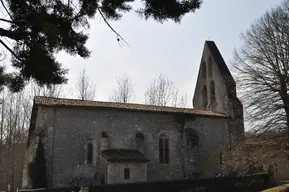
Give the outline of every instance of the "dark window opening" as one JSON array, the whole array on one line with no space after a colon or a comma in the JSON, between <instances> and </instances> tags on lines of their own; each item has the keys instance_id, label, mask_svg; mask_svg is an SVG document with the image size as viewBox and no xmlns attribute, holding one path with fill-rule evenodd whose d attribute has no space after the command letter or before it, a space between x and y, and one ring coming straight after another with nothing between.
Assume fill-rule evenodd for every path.
<instances>
[{"instance_id":1,"label":"dark window opening","mask_svg":"<svg viewBox=\"0 0 289 192\"><path fill-rule=\"evenodd\" d=\"M208 103L207 90L206 84L205 86L204 84L202 92L203 100L203 108L206 108Z\"/></svg>"},{"instance_id":2,"label":"dark window opening","mask_svg":"<svg viewBox=\"0 0 289 192\"><path fill-rule=\"evenodd\" d=\"M203 69L203 71L202 69L203 77L205 80L207 71L206 66L206 62L203 61L202 65Z\"/></svg>"},{"instance_id":3,"label":"dark window opening","mask_svg":"<svg viewBox=\"0 0 289 192\"><path fill-rule=\"evenodd\" d=\"M102 132L101 135L102 138L108 138L108 136L106 132Z\"/></svg>"},{"instance_id":4,"label":"dark window opening","mask_svg":"<svg viewBox=\"0 0 289 192\"><path fill-rule=\"evenodd\" d=\"M94 180L98 180L96 181L100 180L99 176L100 178L99 173L95 173L94 176Z\"/></svg>"},{"instance_id":5,"label":"dark window opening","mask_svg":"<svg viewBox=\"0 0 289 192\"><path fill-rule=\"evenodd\" d=\"M214 103L215 105L216 100L215 89L215 85L214 81L211 81L210 86L210 97L212 107Z\"/></svg>"},{"instance_id":6,"label":"dark window opening","mask_svg":"<svg viewBox=\"0 0 289 192\"><path fill-rule=\"evenodd\" d=\"M222 165L223 164L222 153L221 151L220 156L220 165Z\"/></svg>"},{"instance_id":7,"label":"dark window opening","mask_svg":"<svg viewBox=\"0 0 289 192\"><path fill-rule=\"evenodd\" d=\"M124 171L124 179L129 179L130 177L130 172L129 168L125 168Z\"/></svg>"},{"instance_id":8,"label":"dark window opening","mask_svg":"<svg viewBox=\"0 0 289 192\"><path fill-rule=\"evenodd\" d=\"M212 70L213 72L212 67L212 59L210 56L208 62L208 66L209 70L208 68L209 76L210 77L212 77Z\"/></svg>"},{"instance_id":9,"label":"dark window opening","mask_svg":"<svg viewBox=\"0 0 289 192\"><path fill-rule=\"evenodd\" d=\"M105 175L103 173L101 176L101 181L100 182L101 184L105 184Z\"/></svg>"},{"instance_id":10,"label":"dark window opening","mask_svg":"<svg viewBox=\"0 0 289 192\"><path fill-rule=\"evenodd\" d=\"M161 134L159 138L159 163L162 164L169 164L169 140L167 135L165 134Z\"/></svg>"},{"instance_id":11,"label":"dark window opening","mask_svg":"<svg viewBox=\"0 0 289 192\"><path fill-rule=\"evenodd\" d=\"M93 154L93 147L92 143L88 143L87 146L87 164L92 164Z\"/></svg>"},{"instance_id":12,"label":"dark window opening","mask_svg":"<svg viewBox=\"0 0 289 192\"><path fill-rule=\"evenodd\" d=\"M137 131L135 135L136 148L139 149L144 142L144 137L143 133L142 133L138 131Z\"/></svg>"}]
</instances>

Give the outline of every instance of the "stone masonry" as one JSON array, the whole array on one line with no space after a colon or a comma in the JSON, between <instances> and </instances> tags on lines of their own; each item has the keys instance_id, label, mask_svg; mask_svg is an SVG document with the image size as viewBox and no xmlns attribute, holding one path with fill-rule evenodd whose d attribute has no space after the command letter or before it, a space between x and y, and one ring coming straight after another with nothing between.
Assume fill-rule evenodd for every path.
<instances>
[{"instance_id":1,"label":"stone masonry","mask_svg":"<svg viewBox=\"0 0 289 192\"><path fill-rule=\"evenodd\" d=\"M186 168L184 164L184 157L182 153L184 150L184 139L183 134L179 131L175 122L174 113L132 111L128 111L113 109L95 109L77 107L43 106L39 106L36 111L37 115L34 132L29 139L30 146L27 149L33 148L33 141L38 138L37 133L43 132L42 137L46 153L45 157L46 161L46 177L48 181L48 187L60 187L69 186L75 168L86 163L85 146L88 141L95 141L93 162L95 171L96 169L103 175L104 169L101 164L100 145L101 132L106 131L108 138L108 148L134 148L134 135L138 129L144 134L143 153L149 161L147 165L147 181L177 179L186 177ZM185 125L185 129L193 129L197 134L199 138L199 156L198 167L202 177L212 177L222 169L219 163L219 155L223 148L229 144L228 127L227 119L223 116L213 115L191 115ZM159 164L159 148L158 144L159 134L165 132L169 138L169 164ZM28 175L24 179L24 184L27 184ZM135 180L138 181L137 174Z\"/></svg>"},{"instance_id":2,"label":"stone masonry","mask_svg":"<svg viewBox=\"0 0 289 192\"><path fill-rule=\"evenodd\" d=\"M231 144L232 134L243 131L243 120L242 105L237 98L234 84L230 84L224 77L224 70L219 67L225 64L217 65L216 62L223 62L215 54L216 50L210 46L212 42L206 42L202 60L207 59L211 53L213 60L211 80L207 76L205 81L201 76L204 64L201 65L193 102L195 109L186 109L135 104L126 104L109 102L87 101L68 99L61 99L45 97L35 97L31 118L28 143L23 174L23 187L33 187L33 180L31 176L35 170L29 168L31 164L36 164L36 150L39 142L43 143L45 164L45 174L37 176L47 180L47 187L67 187L72 186L74 181L78 179L94 180L98 183L119 183L138 182L192 178L202 178L213 177L220 172L227 174L222 164L222 152L228 149ZM203 85L209 86L212 79L215 83L214 91L215 97L210 96L210 90L207 90L207 103L212 105L203 106L204 100L202 89ZM111 154L114 161L105 155L106 150L117 151ZM140 161L140 157L148 161ZM131 153L124 153L124 151L131 151ZM236 123L240 120L240 124Z\"/></svg>"}]
</instances>

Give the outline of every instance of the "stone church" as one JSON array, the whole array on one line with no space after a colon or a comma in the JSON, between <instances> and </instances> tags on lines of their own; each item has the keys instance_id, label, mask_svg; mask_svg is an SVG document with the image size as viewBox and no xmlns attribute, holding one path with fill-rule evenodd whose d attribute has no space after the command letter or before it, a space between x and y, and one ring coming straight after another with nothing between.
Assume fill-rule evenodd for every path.
<instances>
[{"instance_id":1,"label":"stone church","mask_svg":"<svg viewBox=\"0 0 289 192\"><path fill-rule=\"evenodd\" d=\"M180 108L109 102L90 101L42 97L35 97L31 117L28 141L23 173L23 187L41 188L46 187L66 187L77 185L81 182L88 182L95 184L106 184L171 180L191 178L208 178L220 173L226 174L227 170L223 166L223 152L229 148L235 139L244 133L242 104L237 97L235 82L218 49L213 41L205 41L193 101L194 108Z\"/></svg>"}]
</instances>

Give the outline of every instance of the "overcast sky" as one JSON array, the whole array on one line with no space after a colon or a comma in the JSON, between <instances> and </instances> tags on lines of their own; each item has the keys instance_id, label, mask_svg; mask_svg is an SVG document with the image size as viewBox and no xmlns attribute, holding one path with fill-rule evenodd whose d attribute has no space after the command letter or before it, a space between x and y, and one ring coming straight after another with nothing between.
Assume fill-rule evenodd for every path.
<instances>
[{"instance_id":1,"label":"overcast sky","mask_svg":"<svg viewBox=\"0 0 289 192\"><path fill-rule=\"evenodd\" d=\"M153 79L161 73L170 78L181 91L189 96L191 107L191 100L193 96L195 84L203 47L205 40L213 40L217 45L226 62L230 61L234 47L239 47L242 42L240 39L240 33L246 30L254 20L258 19L263 13L281 2L281 0L205 0L201 8L194 13L185 16L180 25L172 22L167 22L163 24L158 23L152 20L147 20L139 19L134 12L125 15L120 21L110 23L126 40L131 47L119 45L114 34L99 17L95 19L91 22L90 37L87 44L88 48L92 51L91 57L87 59L70 56L64 53L59 54L57 58L61 61L66 68L69 68L69 85L73 86L75 83L80 70L85 67L88 75L98 85L96 100L107 100L111 91L116 87L116 77L121 76L125 73L132 78L136 95L136 102L143 102L145 89Z\"/></svg>"},{"instance_id":2,"label":"overcast sky","mask_svg":"<svg viewBox=\"0 0 289 192\"><path fill-rule=\"evenodd\" d=\"M90 37L87 43L87 47L92 51L91 57L87 59L68 55L64 52L57 55L57 59L62 63L64 67L69 69L68 79L69 78L68 86L72 87L76 84L77 77L80 71L85 68L89 78L97 84L97 95L96 100L108 100L109 95L116 86L116 77L126 74L132 78L136 95L135 102L144 102L144 91L151 81L161 73L173 81L182 93L186 93L189 97L189 106L191 106L191 100L193 96L202 51L205 40L214 40L227 63L231 58L234 47L239 47L242 43L240 39L240 33L246 30L254 20L258 19L263 13L281 2L281 0L205 0L201 8L194 13L185 16L180 24L176 24L172 22L167 22L163 24L158 23L152 20L145 20L141 19L133 12L127 14L119 21L110 23L125 39L131 47L119 45L115 35L98 16L91 23L91 27L89 31Z\"/></svg>"}]
</instances>

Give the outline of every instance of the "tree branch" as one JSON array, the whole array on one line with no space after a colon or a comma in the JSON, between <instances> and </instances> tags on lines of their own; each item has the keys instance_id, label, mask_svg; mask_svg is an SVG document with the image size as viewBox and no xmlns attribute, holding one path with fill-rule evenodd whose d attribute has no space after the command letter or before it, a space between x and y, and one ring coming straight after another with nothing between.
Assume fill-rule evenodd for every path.
<instances>
[{"instance_id":1,"label":"tree branch","mask_svg":"<svg viewBox=\"0 0 289 192\"><path fill-rule=\"evenodd\" d=\"M2 4L5 10L13 22L13 19L10 13L6 7L3 1L4 0L1 0L1 4Z\"/></svg>"},{"instance_id":2,"label":"tree branch","mask_svg":"<svg viewBox=\"0 0 289 192\"><path fill-rule=\"evenodd\" d=\"M0 21L2 21L10 23L15 23L13 21L4 19L2 18L0 18Z\"/></svg>"},{"instance_id":3,"label":"tree branch","mask_svg":"<svg viewBox=\"0 0 289 192\"><path fill-rule=\"evenodd\" d=\"M18 57L16 53L11 49L0 39L0 43L12 54L15 58L22 62L22 59L19 57Z\"/></svg>"},{"instance_id":4,"label":"tree branch","mask_svg":"<svg viewBox=\"0 0 289 192\"><path fill-rule=\"evenodd\" d=\"M118 39L119 42L119 38L124 41L127 46L130 47L129 45L121 35L116 31L115 30L109 23L107 20L99 7L97 7L97 9L99 12L104 21L111 30L117 35Z\"/></svg>"},{"instance_id":5,"label":"tree branch","mask_svg":"<svg viewBox=\"0 0 289 192\"><path fill-rule=\"evenodd\" d=\"M5 36L11 39L16 40L20 40L23 39L19 37L21 36L17 33L13 31L5 30L7 29L0 28L0 36Z\"/></svg>"}]
</instances>

